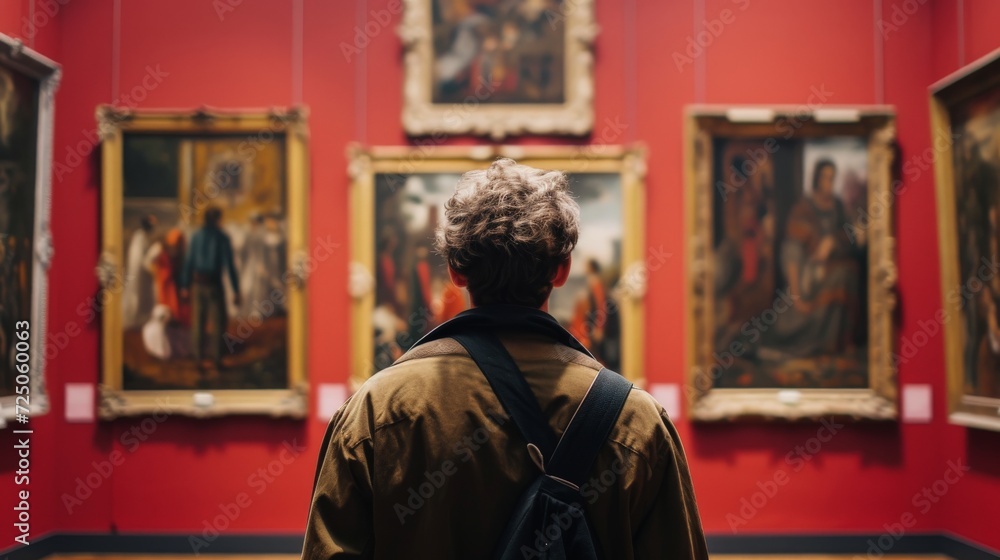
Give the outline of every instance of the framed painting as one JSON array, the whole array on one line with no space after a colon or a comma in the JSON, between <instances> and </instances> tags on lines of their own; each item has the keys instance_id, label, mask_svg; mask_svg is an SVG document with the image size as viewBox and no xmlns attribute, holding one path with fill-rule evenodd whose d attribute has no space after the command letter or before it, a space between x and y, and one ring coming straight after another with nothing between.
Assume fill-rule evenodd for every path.
<instances>
[{"instance_id":1,"label":"framed painting","mask_svg":"<svg viewBox=\"0 0 1000 560\"><path fill-rule=\"evenodd\" d=\"M947 368L949 419L954 424L1000 431L1000 295L1000 277L997 273L1000 254L1000 54L999 50L931 86L931 110L937 191L938 220L943 300L942 317L933 319L943 324Z\"/></svg>"},{"instance_id":2,"label":"framed painting","mask_svg":"<svg viewBox=\"0 0 1000 560\"><path fill-rule=\"evenodd\" d=\"M165 411L195 416L246 414L303 417L306 412L306 280L308 167L306 115L300 110L246 113L196 112L131 112L102 105L97 114L103 143L102 254L97 270L103 287L103 378L100 407L101 418Z\"/></svg>"},{"instance_id":3,"label":"framed painting","mask_svg":"<svg viewBox=\"0 0 1000 560\"><path fill-rule=\"evenodd\" d=\"M608 367L641 384L643 368L643 299L645 291L646 259L644 251L644 154L640 149L610 148L597 155L568 147L549 148L481 147L464 148L354 147L350 149L352 232L350 289L352 300L352 384L356 387L374 374L390 365L426 332L470 306L468 293L450 282L444 260L433 249L434 230L444 217L443 208L463 172L486 167L498 157L511 157L519 163L538 168L564 171L569 176L570 188L581 209L580 240L573 254L573 266L566 285L552 292L549 311Z\"/></svg>"},{"instance_id":4,"label":"framed painting","mask_svg":"<svg viewBox=\"0 0 1000 560\"><path fill-rule=\"evenodd\" d=\"M60 70L57 64L5 35L0 35L0 428L13 419L25 423L30 416L46 413L49 407L45 383L45 354L48 269L53 255L50 227L51 177L53 141L54 97L60 77Z\"/></svg>"},{"instance_id":5,"label":"framed painting","mask_svg":"<svg viewBox=\"0 0 1000 560\"><path fill-rule=\"evenodd\" d=\"M412 135L478 134L500 140L509 135L524 133L582 135L589 133L593 124L593 42L598 29L594 19L593 0L403 0L403 19L398 31L405 48L405 74L402 121L405 131Z\"/></svg>"},{"instance_id":6,"label":"framed painting","mask_svg":"<svg viewBox=\"0 0 1000 560\"><path fill-rule=\"evenodd\" d=\"M690 417L703 421L761 418L803 419L835 416L847 418L894 419L897 413L892 319L896 273L891 218L892 196L900 183L891 181L894 156L894 115L885 107L808 108L804 107L690 108L688 114L688 158L686 208L688 242L688 392Z\"/></svg>"}]
</instances>

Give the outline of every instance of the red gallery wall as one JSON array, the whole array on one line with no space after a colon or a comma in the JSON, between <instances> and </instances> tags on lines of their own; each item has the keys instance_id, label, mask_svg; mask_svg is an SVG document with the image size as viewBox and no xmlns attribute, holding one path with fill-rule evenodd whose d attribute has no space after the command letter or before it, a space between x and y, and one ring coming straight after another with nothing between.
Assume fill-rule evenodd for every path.
<instances>
[{"instance_id":1,"label":"red gallery wall","mask_svg":"<svg viewBox=\"0 0 1000 560\"><path fill-rule=\"evenodd\" d=\"M296 533L302 531L317 452L326 424L313 413L305 423L252 417L203 421L170 416L135 448L120 441L141 419L75 424L64 421L64 383L95 383L99 377L99 324L79 311L99 289L93 271L99 250L99 168L96 152L76 160L70 153L91 136L95 105L116 101L156 69L164 79L132 102L139 108L258 108L296 103L293 66L296 43L294 1L121 0L120 26L116 27L113 0L59 2L59 15L34 39L40 50L64 64L64 76L57 102L55 160L70 167L53 182L53 226L56 254L51 274L49 330L57 333L74 324L82 329L48 364L52 412L36 421L37 476L32 478L33 534L55 531L200 533L223 506L245 492L253 499L225 531L232 533ZM992 0L884 0L877 15L870 0L597 0L595 144L602 135L621 143L642 141L649 147L647 243L674 255L666 266L649 277L646 376L651 383L684 383L683 109L688 103L806 103L816 91L824 91L830 105L887 103L896 106L902 159L921 158L930 143L927 85L1000 45L993 27L1000 14ZM914 533L948 530L997 549L1000 539L990 521L1000 517L1000 435L947 425L942 342L939 334L900 370L900 382L932 385L935 420L929 424L847 424L798 470L785 457L817 435L818 424L750 424L697 426L675 419L688 452L706 530L716 534L754 534L793 533L878 533L909 511L917 517ZM383 27L372 13L390 8L390 0L304 0L302 101L310 108L311 197L310 238L339 244L339 249L310 276L309 375L313 384L347 381L349 300L346 285L350 223L345 148L351 140L373 145L408 143L400 125L402 70L396 17ZM940 306L933 174L929 169L910 181L894 205L899 271L899 337L911 337ZM972 469L925 513L913 503L913 496L942 477L950 459ZM0 31L19 37L29 0L0 0ZM305 446L298 458L262 485L250 476L269 466L286 443ZM789 475L788 483L752 513L743 504L780 470ZM355 41L355 27L375 20L380 29L361 54L345 57L340 44ZM0 493L13 496L12 462L1 455ZM77 503L65 501L89 475L101 485ZM11 542L9 512L0 514L1 547ZM105 476L100 466L117 450L125 460ZM512 141L529 144L582 141L527 138ZM688 51L696 33L703 31L701 52ZM691 56L691 63L675 60L674 53ZM0 444L8 447L11 435L3 431ZM466 144L483 140L462 138L448 142ZM879 19L895 27L875 28Z\"/></svg>"}]
</instances>

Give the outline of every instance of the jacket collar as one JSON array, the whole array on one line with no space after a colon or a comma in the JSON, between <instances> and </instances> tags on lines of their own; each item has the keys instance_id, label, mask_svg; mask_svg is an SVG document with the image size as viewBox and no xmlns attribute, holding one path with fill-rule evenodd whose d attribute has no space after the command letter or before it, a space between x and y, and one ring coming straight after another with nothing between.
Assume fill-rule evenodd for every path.
<instances>
[{"instance_id":1,"label":"jacket collar","mask_svg":"<svg viewBox=\"0 0 1000 560\"><path fill-rule=\"evenodd\" d=\"M495 332L512 331L541 335L583 353L592 358L594 357L574 336L562 327L556 319L547 313L531 307L508 304L491 304L473 308L462 312L434 329L415 343L413 347L435 340L450 337L455 334L479 330Z\"/></svg>"}]
</instances>

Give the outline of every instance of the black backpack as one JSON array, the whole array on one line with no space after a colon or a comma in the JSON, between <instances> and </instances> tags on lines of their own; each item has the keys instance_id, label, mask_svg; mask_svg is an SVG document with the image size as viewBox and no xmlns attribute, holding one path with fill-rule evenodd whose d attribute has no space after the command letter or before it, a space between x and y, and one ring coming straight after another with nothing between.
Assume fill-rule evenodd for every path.
<instances>
[{"instance_id":1,"label":"black backpack","mask_svg":"<svg viewBox=\"0 0 1000 560\"><path fill-rule=\"evenodd\" d=\"M469 310L441 326L421 341L450 337L464 346L485 376L501 404L529 444L529 454L544 466L544 471L520 497L494 553L495 560L534 559L557 560L597 560L601 557L599 544L586 518L583 496L579 490L585 485L600 449L604 446L632 388L632 384L616 373L603 367L559 440L552 431L538 402L516 364L493 331L517 326L519 331L545 334L571 347L590 354L550 316L539 311L506 307L485 310Z\"/></svg>"}]
</instances>

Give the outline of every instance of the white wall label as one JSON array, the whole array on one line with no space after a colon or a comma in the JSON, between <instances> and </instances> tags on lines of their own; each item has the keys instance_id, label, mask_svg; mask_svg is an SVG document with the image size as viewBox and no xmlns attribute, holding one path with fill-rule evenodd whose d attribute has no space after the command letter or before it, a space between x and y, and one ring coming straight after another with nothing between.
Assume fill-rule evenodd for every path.
<instances>
[{"instance_id":1,"label":"white wall label","mask_svg":"<svg viewBox=\"0 0 1000 560\"><path fill-rule=\"evenodd\" d=\"M932 387L928 384L909 384L903 385L902 396L902 421L909 423L929 423L932 419Z\"/></svg>"},{"instance_id":2,"label":"white wall label","mask_svg":"<svg viewBox=\"0 0 1000 560\"><path fill-rule=\"evenodd\" d=\"M95 388L93 384L89 383L66 383L65 406L65 418L67 422L76 423L90 423L95 421Z\"/></svg>"}]
</instances>

